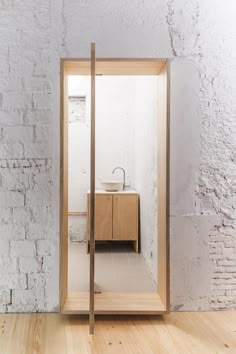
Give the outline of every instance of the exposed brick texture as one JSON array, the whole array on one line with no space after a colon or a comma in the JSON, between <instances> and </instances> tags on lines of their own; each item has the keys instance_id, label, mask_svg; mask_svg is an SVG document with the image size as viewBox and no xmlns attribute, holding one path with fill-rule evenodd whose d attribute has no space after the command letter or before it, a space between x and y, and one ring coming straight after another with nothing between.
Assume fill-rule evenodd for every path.
<instances>
[{"instance_id":1,"label":"exposed brick texture","mask_svg":"<svg viewBox=\"0 0 236 354\"><path fill-rule=\"evenodd\" d=\"M26 0L0 0L0 237L0 312L35 311L57 311L59 304L59 181L60 71L60 57L88 57L90 41L96 41L99 57L171 57L171 219L171 309L180 310L236 308L236 163L236 97L235 1L204 1L198 0L134 1L124 0L117 2L110 1Z\"/></svg>"}]
</instances>

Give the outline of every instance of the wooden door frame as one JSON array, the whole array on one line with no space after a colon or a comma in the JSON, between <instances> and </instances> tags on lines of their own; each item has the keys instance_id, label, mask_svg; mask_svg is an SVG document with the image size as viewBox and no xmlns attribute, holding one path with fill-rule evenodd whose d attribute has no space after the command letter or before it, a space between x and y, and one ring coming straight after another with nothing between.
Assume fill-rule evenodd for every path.
<instances>
[{"instance_id":1,"label":"wooden door frame","mask_svg":"<svg viewBox=\"0 0 236 354\"><path fill-rule=\"evenodd\" d=\"M170 173L170 59L160 59L156 58L152 59L110 58L97 58L96 74L111 75L160 75L164 93L161 106L163 118L160 119L158 110L158 124L161 120L160 130L157 133L159 147L158 148L158 155L162 147L162 158L158 157L158 165L163 167L164 173L162 175L162 188L160 188L160 175L158 175L158 190L163 192L158 194L158 202L161 200L163 208L158 208L158 216L162 221L158 220L158 232L157 236L158 250L158 287L159 305L150 297L150 293L141 293L136 299L144 305L133 307L129 310L129 306L135 297L132 293L117 293L117 308L113 308L108 305L106 310L103 304L108 304L110 299L114 301L114 293L105 293L97 299L95 294L95 301L97 301L97 309L94 313L109 314L118 314L125 313L134 314L138 313L143 314L161 314L170 312L170 280L169 237ZM61 92L60 96L61 100L60 113L61 120L60 127L60 311L63 313L88 313L87 310L72 308L75 306L77 298L72 295L68 296L68 160L68 132L67 111L67 102L65 98L65 92L67 89L67 76L72 74L77 75L90 75L90 58L62 58L60 63L61 73ZM83 293L78 300L87 304L88 300ZM123 301L125 305L123 310L118 304ZM75 305L67 305L66 301L71 302ZM126 294L126 300L123 299L123 294ZM160 307L152 309L152 305Z\"/></svg>"}]
</instances>

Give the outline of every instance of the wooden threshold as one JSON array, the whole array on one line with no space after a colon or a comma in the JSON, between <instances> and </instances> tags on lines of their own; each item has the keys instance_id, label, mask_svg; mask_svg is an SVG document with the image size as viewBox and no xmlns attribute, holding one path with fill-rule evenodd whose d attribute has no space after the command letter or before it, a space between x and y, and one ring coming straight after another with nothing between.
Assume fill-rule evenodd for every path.
<instances>
[{"instance_id":1,"label":"wooden threshold","mask_svg":"<svg viewBox=\"0 0 236 354\"><path fill-rule=\"evenodd\" d=\"M150 293L135 292L137 293L123 292L120 293L116 292L105 292L103 293L95 294L95 314L161 314L168 313L158 293ZM89 292L68 292L68 294L64 305L62 309L62 314L89 314Z\"/></svg>"}]
</instances>

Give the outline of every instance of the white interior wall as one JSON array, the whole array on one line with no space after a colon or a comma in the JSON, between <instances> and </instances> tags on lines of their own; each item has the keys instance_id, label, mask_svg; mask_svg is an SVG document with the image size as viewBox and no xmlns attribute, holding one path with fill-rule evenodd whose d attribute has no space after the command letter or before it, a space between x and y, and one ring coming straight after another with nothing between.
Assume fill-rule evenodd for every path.
<instances>
[{"instance_id":1,"label":"white interior wall","mask_svg":"<svg viewBox=\"0 0 236 354\"><path fill-rule=\"evenodd\" d=\"M75 122L69 123L68 134L68 208L69 212L81 212L86 211L86 195L89 188L90 178L90 97L91 99L90 90L90 78L86 76L68 76L68 96L86 96L85 122ZM68 220L69 232L69 237L71 241L81 241L85 239L86 235L86 216L69 216ZM70 116L68 116L68 121L70 121Z\"/></svg>"},{"instance_id":2,"label":"white interior wall","mask_svg":"<svg viewBox=\"0 0 236 354\"><path fill-rule=\"evenodd\" d=\"M154 281L157 279L157 182L157 130L158 110L157 101L158 77L141 76L137 78L137 83L135 87L135 96L134 105L135 109L134 120L134 139L133 143L134 157L134 187L139 192L140 198L140 224L141 246L141 251L144 257L145 261L153 276Z\"/></svg>"},{"instance_id":3,"label":"white interior wall","mask_svg":"<svg viewBox=\"0 0 236 354\"><path fill-rule=\"evenodd\" d=\"M96 78L96 187L100 189L99 180L113 178L122 179L122 174L112 175L113 167L122 166L126 171L126 184L137 190L140 196L140 221L141 251L149 268L155 280L157 275L157 194L157 85L158 77L142 76L137 77L133 76L105 76ZM86 211L87 205L86 197L90 182L89 176L90 164L90 77L82 76L70 76L68 82L68 95L86 95L87 101L86 123L69 123L69 211ZM86 239L86 216L70 216L69 221L69 234L71 241L80 241Z\"/></svg>"},{"instance_id":4,"label":"white interior wall","mask_svg":"<svg viewBox=\"0 0 236 354\"><path fill-rule=\"evenodd\" d=\"M116 166L122 166L126 172L126 184L131 186L133 183L133 165L132 167L133 156L132 145L134 104L135 80L131 78L119 76L114 77L110 76L97 77L96 78L96 188L101 189L100 181L108 179L112 179L123 180L123 176L120 171L116 171L113 176L112 171ZM87 193L90 183L90 77L86 76L70 76L68 82L68 95L86 95L87 99L87 118L85 123L75 123L69 124L69 211L87 211ZM82 216L71 216L69 219L69 231L70 239L76 241L86 239L86 217Z\"/></svg>"}]
</instances>

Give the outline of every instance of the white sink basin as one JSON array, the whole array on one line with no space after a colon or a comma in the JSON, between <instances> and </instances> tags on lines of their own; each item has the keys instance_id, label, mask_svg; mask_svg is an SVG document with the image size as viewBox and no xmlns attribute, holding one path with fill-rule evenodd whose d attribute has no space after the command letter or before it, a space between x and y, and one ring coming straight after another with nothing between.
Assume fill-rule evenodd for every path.
<instances>
[{"instance_id":1,"label":"white sink basin","mask_svg":"<svg viewBox=\"0 0 236 354\"><path fill-rule=\"evenodd\" d=\"M123 189L123 182L117 181L101 181L100 183L102 187L105 191L109 191L111 192L115 191L119 191Z\"/></svg>"}]
</instances>

